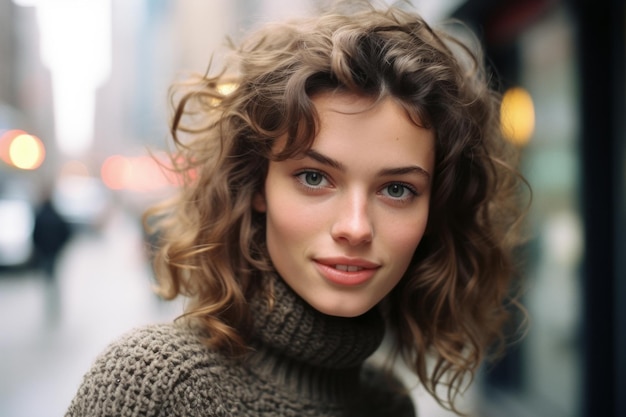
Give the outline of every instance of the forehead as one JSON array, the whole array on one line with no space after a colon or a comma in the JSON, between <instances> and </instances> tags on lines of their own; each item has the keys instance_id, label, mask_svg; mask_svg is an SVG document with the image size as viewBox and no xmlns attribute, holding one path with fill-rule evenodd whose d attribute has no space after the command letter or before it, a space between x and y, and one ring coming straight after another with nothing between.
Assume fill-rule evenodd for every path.
<instances>
[{"instance_id":1,"label":"forehead","mask_svg":"<svg viewBox=\"0 0 626 417\"><path fill-rule=\"evenodd\" d=\"M326 93L314 97L313 102L318 113L320 126L312 145L312 149L323 154L358 165L378 165L393 166L405 164L410 165L417 164L431 171L434 161L434 132L415 123L404 108L390 97L377 101L367 97L351 94Z\"/></svg>"},{"instance_id":2,"label":"forehead","mask_svg":"<svg viewBox=\"0 0 626 417\"><path fill-rule=\"evenodd\" d=\"M382 113L380 108L392 108L392 111L387 111L386 116L377 118L382 123L386 123L391 124L396 122L403 123L409 122L410 124L427 129L434 129L430 122L422 118L424 110L415 105L413 105L391 95L384 95L380 97L359 94L343 91L337 92L325 92L315 95L311 99L322 123L327 119L339 119L331 113L342 115L354 115L356 120L360 117L365 120Z\"/></svg>"},{"instance_id":3,"label":"forehead","mask_svg":"<svg viewBox=\"0 0 626 417\"><path fill-rule=\"evenodd\" d=\"M316 136L304 141L297 139L290 146L291 150L285 155L288 159L297 155L303 156L308 149L331 143L338 145L342 143L353 146L350 152L358 152L366 145L367 139L379 139L370 145L387 147L393 140L397 142L400 138L411 141L413 139L421 142L425 141L434 145L434 130L425 126L415 111L410 113L404 105L390 96L377 99L373 97L344 91L328 91L317 93L312 96L311 100L317 116L317 123ZM286 150L287 140L287 134L278 137L272 146L272 152L276 157Z\"/></svg>"}]
</instances>

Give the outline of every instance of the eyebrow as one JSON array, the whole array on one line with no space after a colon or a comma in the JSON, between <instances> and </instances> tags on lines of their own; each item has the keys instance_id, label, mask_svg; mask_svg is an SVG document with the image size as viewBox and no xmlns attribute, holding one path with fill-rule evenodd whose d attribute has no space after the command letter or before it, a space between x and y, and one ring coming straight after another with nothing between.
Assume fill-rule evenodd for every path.
<instances>
[{"instance_id":1,"label":"eyebrow","mask_svg":"<svg viewBox=\"0 0 626 417\"><path fill-rule=\"evenodd\" d=\"M407 174L416 173L426 177L429 180L431 176L430 173L418 165L412 165L412 166L388 168L381 169L378 174L382 176L404 175ZM305 156L306 156L324 165L326 165L338 170L345 172L346 170L345 166L340 162L334 159L320 153L312 149L310 149L305 152Z\"/></svg>"}]
</instances>

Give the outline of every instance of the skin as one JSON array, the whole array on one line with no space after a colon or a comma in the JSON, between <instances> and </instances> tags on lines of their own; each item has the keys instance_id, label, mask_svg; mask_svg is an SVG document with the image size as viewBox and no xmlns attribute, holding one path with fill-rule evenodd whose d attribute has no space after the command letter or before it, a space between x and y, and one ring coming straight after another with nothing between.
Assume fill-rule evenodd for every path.
<instances>
[{"instance_id":1,"label":"skin","mask_svg":"<svg viewBox=\"0 0 626 417\"><path fill-rule=\"evenodd\" d=\"M270 161L264 188L254 199L254 210L266 213L268 250L274 266L279 274L294 291L316 309L325 314L344 317L354 317L363 314L380 302L402 278L423 235L428 219L434 158L434 133L413 123L403 108L389 97L374 106L371 99L346 93L334 94L326 93L313 98L320 120L320 129L311 150L304 155L283 161ZM285 141L281 137L275 145L275 150L280 150Z\"/></svg>"}]
</instances>

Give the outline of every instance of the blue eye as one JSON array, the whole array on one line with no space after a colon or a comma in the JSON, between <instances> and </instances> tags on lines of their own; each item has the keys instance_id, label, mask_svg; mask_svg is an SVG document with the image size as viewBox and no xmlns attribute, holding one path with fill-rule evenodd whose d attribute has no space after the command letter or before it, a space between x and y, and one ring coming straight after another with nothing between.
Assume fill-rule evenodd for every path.
<instances>
[{"instance_id":1,"label":"blue eye","mask_svg":"<svg viewBox=\"0 0 626 417\"><path fill-rule=\"evenodd\" d=\"M300 183L301 183L305 186L312 188L321 188L327 186L328 180L324 174L318 171L308 170L296 174L296 177Z\"/></svg>"},{"instance_id":2,"label":"blue eye","mask_svg":"<svg viewBox=\"0 0 626 417\"><path fill-rule=\"evenodd\" d=\"M382 193L384 196L397 200L406 200L410 199L418 194L413 188L405 184L401 183L392 183L383 187Z\"/></svg>"}]
</instances>

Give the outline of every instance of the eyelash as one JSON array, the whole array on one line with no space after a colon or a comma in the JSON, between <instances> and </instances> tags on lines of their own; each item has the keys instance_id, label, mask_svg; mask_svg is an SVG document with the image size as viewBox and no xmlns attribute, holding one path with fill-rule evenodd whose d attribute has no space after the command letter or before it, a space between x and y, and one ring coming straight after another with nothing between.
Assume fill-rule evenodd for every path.
<instances>
[{"instance_id":1,"label":"eyelash","mask_svg":"<svg viewBox=\"0 0 626 417\"><path fill-rule=\"evenodd\" d=\"M381 194L392 186L399 186L409 193L408 196L400 197L394 197L387 195L382 195L386 198L397 203L408 203L415 197L419 196L419 193L415 187L410 184L402 182L391 182L386 184L382 187L380 192ZM321 182L326 181L330 184L330 181L327 175L322 171L311 169L307 169L296 172L294 175L299 185L309 191L315 191L327 187L327 185L315 185L307 184L306 179L306 175L312 174L321 175Z\"/></svg>"},{"instance_id":2,"label":"eyelash","mask_svg":"<svg viewBox=\"0 0 626 417\"><path fill-rule=\"evenodd\" d=\"M395 202L407 203L411 201L420 194L418 192L412 185L406 183L400 182L393 182L384 185L382 190L388 190L389 187L397 185L401 187L405 190L408 191L408 195L403 197L398 197L384 196Z\"/></svg>"},{"instance_id":3,"label":"eyelash","mask_svg":"<svg viewBox=\"0 0 626 417\"><path fill-rule=\"evenodd\" d=\"M322 181L326 181L330 183L327 174L321 171L317 170L309 169L305 169L307 170L302 170L293 175L301 186L309 190L316 190L325 187L325 186L307 184L305 179L306 175L311 174L316 174L321 176Z\"/></svg>"}]
</instances>

